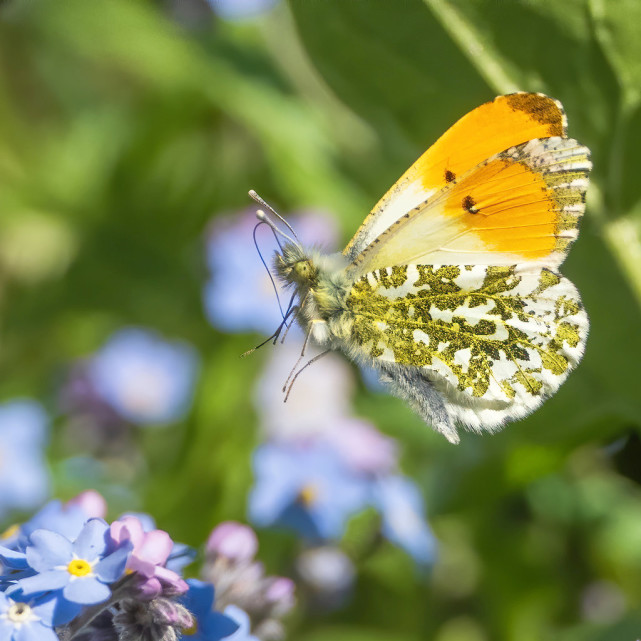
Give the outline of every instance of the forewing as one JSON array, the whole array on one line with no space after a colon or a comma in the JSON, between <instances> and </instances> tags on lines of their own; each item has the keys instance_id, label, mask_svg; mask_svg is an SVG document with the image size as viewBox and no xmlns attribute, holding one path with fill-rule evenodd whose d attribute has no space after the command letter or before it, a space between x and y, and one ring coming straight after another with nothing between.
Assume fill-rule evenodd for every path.
<instances>
[{"instance_id":1,"label":"forewing","mask_svg":"<svg viewBox=\"0 0 641 641\"><path fill-rule=\"evenodd\" d=\"M552 98L536 93L517 93L498 97L478 107L461 118L448 130L411 166L374 207L344 251L345 255L352 260L373 242L375 238L396 221L439 191L447 184L488 158L509 148L533 139L555 136L564 137L566 132L566 118L561 104Z\"/></svg>"},{"instance_id":2,"label":"forewing","mask_svg":"<svg viewBox=\"0 0 641 641\"><path fill-rule=\"evenodd\" d=\"M497 154L451 182L437 194L407 213L386 230L353 261L352 269L355 274L361 274L389 265L416 264L469 264L494 265L528 264L555 268L562 262L572 242L578 236L578 224L585 208L585 196L590 168L589 150L572 139L553 137L528 142Z\"/></svg>"},{"instance_id":3,"label":"forewing","mask_svg":"<svg viewBox=\"0 0 641 641\"><path fill-rule=\"evenodd\" d=\"M557 389L581 358L588 330L588 320L576 289L569 280L547 268L527 270L517 266L447 265L405 265L385 268L366 274L353 285L346 302L353 323L351 333L355 348L365 360L380 364L389 376L396 368L419 372L440 393L451 419L478 431L497 429L503 422L528 414Z\"/></svg>"}]
</instances>

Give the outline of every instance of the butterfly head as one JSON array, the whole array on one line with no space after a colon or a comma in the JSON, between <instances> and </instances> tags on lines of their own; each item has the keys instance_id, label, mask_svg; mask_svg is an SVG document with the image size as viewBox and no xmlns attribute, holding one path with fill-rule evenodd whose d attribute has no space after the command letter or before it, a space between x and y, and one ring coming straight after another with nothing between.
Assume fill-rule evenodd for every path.
<instances>
[{"instance_id":1,"label":"butterfly head","mask_svg":"<svg viewBox=\"0 0 641 641\"><path fill-rule=\"evenodd\" d=\"M276 254L275 263L275 269L280 278L286 283L301 286L313 287L317 283L319 271L315 263L302 247L288 243L283 246L282 252Z\"/></svg>"}]
</instances>

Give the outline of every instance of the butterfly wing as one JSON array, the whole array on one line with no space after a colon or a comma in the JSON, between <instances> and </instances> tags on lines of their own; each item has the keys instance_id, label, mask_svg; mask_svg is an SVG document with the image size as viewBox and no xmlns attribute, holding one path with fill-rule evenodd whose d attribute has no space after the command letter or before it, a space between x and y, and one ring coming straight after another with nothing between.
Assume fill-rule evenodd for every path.
<instances>
[{"instance_id":1,"label":"butterfly wing","mask_svg":"<svg viewBox=\"0 0 641 641\"><path fill-rule=\"evenodd\" d=\"M590 167L589 150L572 139L553 137L533 140L492 156L447 185L424 203L420 204L384 231L352 261L355 273L364 273L390 265L439 263L500 265L529 264L555 268L562 262L573 240L577 237L579 221L585 209L585 197Z\"/></svg>"},{"instance_id":2,"label":"butterfly wing","mask_svg":"<svg viewBox=\"0 0 641 641\"><path fill-rule=\"evenodd\" d=\"M411 166L374 207L344 251L349 260L353 260L384 231L408 212L423 203L447 184L488 158L509 148L537 138L545 138L555 136L565 137L567 122L562 106L559 102L541 94L531 93L517 93L509 95L500 96L465 115L447 131Z\"/></svg>"},{"instance_id":3,"label":"butterfly wing","mask_svg":"<svg viewBox=\"0 0 641 641\"><path fill-rule=\"evenodd\" d=\"M355 281L345 302L351 319L352 350L364 360L378 365L395 394L407 400L423 417L452 442L457 442L456 422L477 431L498 429L505 421L525 416L555 392L581 358L588 330L588 321L577 291L569 280L549 269L513 266L455 265L403 265L374 270Z\"/></svg>"}]
</instances>

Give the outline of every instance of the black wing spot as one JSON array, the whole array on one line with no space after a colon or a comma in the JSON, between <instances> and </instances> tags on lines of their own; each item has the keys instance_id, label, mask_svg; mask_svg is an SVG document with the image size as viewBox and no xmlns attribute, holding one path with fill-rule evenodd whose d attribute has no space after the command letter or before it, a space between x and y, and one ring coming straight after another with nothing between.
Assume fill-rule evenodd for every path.
<instances>
[{"instance_id":1,"label":"black wing spot","mask_svg":"<svg viewBox=\"0 0 641 641\"><path fill-rule=\"evenodd\" d=\"M449 170L445 170L444 176L447 183L451 182L455 180L456 176L453 172Z\"/></svg>"},{"instance_id":2,"label":"black wing spot","mask_svg":"<svg viewBox=\"0 0 641 641\"><path fill-rule=\"evenodd\" d=\"M463 198L462 204L463 208L468 212L472 214L476 214L480 211L478 207L476 207L476 203L473 198L469 194Z\"/></svg>"}]
</instances>

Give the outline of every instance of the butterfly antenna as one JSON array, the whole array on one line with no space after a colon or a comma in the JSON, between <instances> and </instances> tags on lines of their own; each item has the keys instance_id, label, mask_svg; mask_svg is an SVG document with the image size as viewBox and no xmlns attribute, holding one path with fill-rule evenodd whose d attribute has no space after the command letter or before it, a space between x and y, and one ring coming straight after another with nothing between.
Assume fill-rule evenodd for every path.
<instances>
[{"instance_id":1,"label":"butterfly antenna","mask_svg":"<svg viewBox=\"0 0 641 641\"><path fill-rule=\"evenodd\" d=\"M292 226L288 223L286 219L282 216L270 205L261 197L253 189L248 192L251 198L256 202L267 209L288 228L296 240L295 244L302 245L296 234ZM267 219L266 215L262 212L263 216ZM288 237L282 232L280 232L286 237ZM259 217L260 221L263 219ZM261 213L260 210L257 214ZM291 241L291 238L287 238Z\"/></svg>"},{"instance_id":2,"label":"butterfly antenna","mask_svg":"<svg viewBox=\"0 0 641 641\"><path fill-rule=\"evenodd\" d=\"M255 226L253 232L253 238L255 247L260 259L266 270L270 279L273 288L276 296L281 315L284 321L285 316L280 299L277 286L276 285L271 271L267 265L262 254L258 245L256 234L257 230L264 222L260 220ZM276 235L275 236L278 243L278 239Z\"/></svg>"},{"instance_id":3,"label":"butterfly antenna","mask_svg":"<svg viewBox=\"0 0 641 641\"><path fill-rule=\"evenodd\" d=\"M284 326L286 326L290 316L297 310L297 306L293 305L295 294L293 294L290 300L289 304L281 322L274 333L258 345L251 349L241 354L241 359L251 354L268 343L273 340L273 344L277 344L276 343Z\"/></svg>"}]
</instances>

